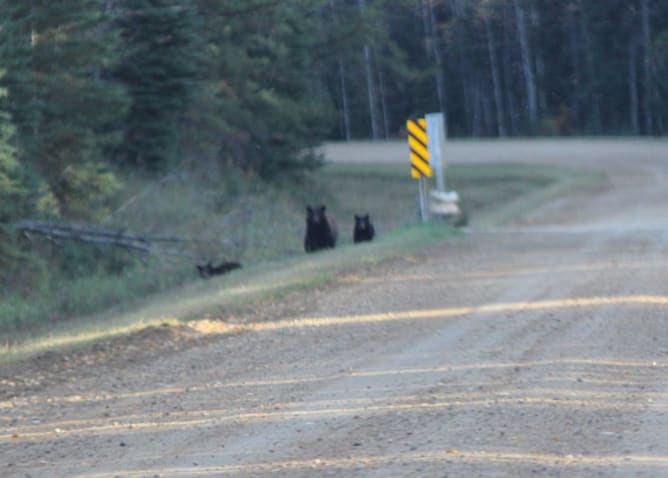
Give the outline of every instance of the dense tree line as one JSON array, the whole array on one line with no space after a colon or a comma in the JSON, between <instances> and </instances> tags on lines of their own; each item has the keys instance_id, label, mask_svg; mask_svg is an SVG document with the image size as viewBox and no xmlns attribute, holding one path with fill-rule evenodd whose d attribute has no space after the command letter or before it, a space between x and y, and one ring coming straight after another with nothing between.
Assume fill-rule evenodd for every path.
<instances>
[{"instance_id":1,"label":"dense tree line","mask_svg":"<svg viewBox=\"0 0 668 478\"><path fill-rule=\"evenodd\" d=\"M405 118L428 111L445 111L449 136L599 135L604 134L664 135L668 129L668 90L665 79L668 72L668 2L651 0L416 0L392 2L367 2L366 17L375 19L374 28L361 18L367 29L356 41L356 50L346 50L330 63L328 86L339 113L338 138L396 136ZM336 17L365 3L332 1L328 2ZM359 44L370 46L371 56L360 50Z\"/></svg>"},{"instance_id":2,"label":"dense tree line","mask_svg":"<svg viewBox=\"0 0 668 478\"><path fill-rule=\"evenodd\" d=\"M668 2L657 0L61 0L0 0L0 222L7 223L25 215L94 220L119 187L114 171L161 172L182 164L197 165L219 175L232 167L267 179L318 164L310 148L323 139L388 138L401 136L405 119L429 112L444 111L449 136L491 136L605 134L664 135L668 126Z\"/></svg>"}]
</instances>

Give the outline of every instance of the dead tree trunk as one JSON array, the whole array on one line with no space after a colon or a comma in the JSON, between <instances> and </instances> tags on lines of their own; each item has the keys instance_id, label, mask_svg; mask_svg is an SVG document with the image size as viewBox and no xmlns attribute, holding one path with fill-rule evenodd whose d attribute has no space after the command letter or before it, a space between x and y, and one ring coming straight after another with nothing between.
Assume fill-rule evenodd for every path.
<instances>
[{"instance_id":1,"label":"dead tree trunk","mask_svg":"<svg viewBox=\"0 0 668 478\"><path fill-rule=\"evenodd\" d=\"M373 75L372 57L371 48L368 43L365 43L363 47L364 58L367 87L368 99L370 118L372 137L374 139L379 139L378 116L376 100L377 95ZM364 16L365 6L366 8L365 0L358 0L358 5Z\"/></svg>"},{"instance_id":2,"label":"dead tree trunk","mask_svg":"<svg viewBox=\"0 0 668 478\"><path fill-rule=\"evenodd\" d=\"M514 22L514 16L511 4L506 4L503 11L504 33L502 53L504 86L505 86L504 94L508 111L509 122L508 125L510 135L516 135L520 129L520 115L517 100L513 86L516 82L513 73L513 58L514 48L510 48L514 39L512 34Z\"/></svg>"},{"instance_id":3,"label":"dead tree trunk","mask_svg":"<svg viewBox=\"0 0 668 478\"><path fill-rule=\"evenodd\" d=\"M42 235L54 239L70 240L92 244L111 246L151 253L155 252L172 255L185 256L190 256L175 249L156 248L153 243L172 243L199 242L192 239L174 236L160 236L142 235L119 230L114 230L94 227L69 224L59 224L45 221L23 220L13 225L15 229L22 232Z\"/></svg>"},{"instance_id":4,"label":"dead tree trunk","mask_svg":"<svg viewBox=\"0 0 668 478\"><path fill-rule=\"evenodd\" d=\"M505 117L503 101L498 62L496 52L496 45L490 23L489 17L486 13L482 15L487 38L488 53L490 61L490 67L493 86L497 127L497 133L499 137L506 137Z\"/></svg>"},{"instance_id":5,"label":"dead tree trunk","mask_svg":"<svg viewBox=\"0 0 668 478\"><path fill-rule=\"evenodd\" d=\"M472 111L473 109L472 126L472 133L473 137L477 138L482 136L483 112L482 105L482 94L479 82L477 80L472 88L474 88L473 95L473 104Z\"/></svg>"},{"instance_id":6,"label":"dead tree trunk","mask_svg":"<svg viewBox=\"0 0 668 478\"><path fill-rule=\"evenodd\" d=\"M438 100L440 110L443 114L444 120L444 131L446 138L448 134L448 121L446 95L445 81L443 67L443 58L440 46L440 38L437 32L436 22L433 4L433 0L424 0L422 5L423 15L423 21L425 33L427 54L432 57L435 65L435 81Z\"/></svg>"},{"instance_id":7,"label":"dead tree trunk","mask_svg":"<svg viewBox=\"0 0 668 478\"><path fill-rule=\"evenodd\" d=\"M343 60L339 58L338 62L339 76L340 89L341 93L342 107L343 124L344 128L344 133L346 141L350 141L352 137L351 133L350 118L350 111L348 98L347 85Z\"/></svg>"},{"instance_id":8,"label":"dead tree trunk","mask_svg":"<svg viewBox=\"0 0 668 478\"><path fill-rule=\"evenodd\" d=\"M386 99L385 80L382 66L378 66L378 72L379 92L381 104L381 108L383 120L383 136L385 140L389 139L390 133L390 119L389 110Z\"/></svg>"},{"instance_id":9,"label":"dead tree trunk","mask_svg":"<svg viewBox=\"0 0 668 478\"><path fill-rule=\"evenodd\" d=\"M340 56L337 60L339 79L339 84L341 97L344 134L346 141L350 141L351 139L350 112L345 68L343 60ZM332 22L336 25L338 24L338 19L336 13L334 0L329 0L329 3L331 11Z\"/></svg>"},{"instance_id":10,"label":"dead tree trunk","mask_svg":"<svg viewBox=\"0 0 668 478\"><path fill-rule=\"evenodd\" d=\"M580 25L585 55L587 82L588 87L586 93L590 96L591 101L590 123L594 134L600 134L602 130L602 119L600 103L600 97L598 84L598 78L595 66L593 53L591 47L592 43L589 30L583 16L580 17Z\"/></svg>"},{"instance_id":11,"label":"dead tree trunk","mask_svg":"<svg viewBox=\"0 0 668 478\"><path fill-rule=\"evenodd\" d=\"M644 59L643 57L643 77L644 93L643 98L644 120L646 133L649 135L653 134L654 128L653 123L652 100L653 96L652 71L652 55L651 38L650 17L649 0L641 0L641 6L642 38Z\"/></svg>"},{"instance_id":12,"label":"dead tree trunk","mask_svg":"<svg viewBox=\"0 0 668 478\"><path fill-rule=\"evenodd\" d=\"M639 99L638 86L637 63L637 45L636 38L633 34L629 42L628 75L629 99L629 111L631 127L634 134L638 135L640 131L639 122Z\"/></svg>"},{"instance_id":13,"label":"dead tree trunk","mask_svg":"<svg viewBox=\"0 0 668 478\"><path fill-rule=\"evenodd\" d=\"M531 63L532 57L528 35L524 9L519 0L514 0L514 5L520 48L522 63L522 69L524 77L526 90L529 125L529 129L533 133L537 125L538 113L536 83L533 68Z\"/></svg>"},{"instance_id":14,"label":"dead tree trunk","mask_svg":"<svg viewBox=\"0 0 668 478\"><path fill-rule=\"evenodd\" d=\"M571 85L573 89L570 104L571 113L577 126L579 125L581 116L581 87L582 83L580 63L580 57L579 50L580 44L576 19L572 9L568 8L566 11L567 17L567 32L569 43L569 47L570 65L572 70L573 80Z\"/></svg>"}]
</instances>

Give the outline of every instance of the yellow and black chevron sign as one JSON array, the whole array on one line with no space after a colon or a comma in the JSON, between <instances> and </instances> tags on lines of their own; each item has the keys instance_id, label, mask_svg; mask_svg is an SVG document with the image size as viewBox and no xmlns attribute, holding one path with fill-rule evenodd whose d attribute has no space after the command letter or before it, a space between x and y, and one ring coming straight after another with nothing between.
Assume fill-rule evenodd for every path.
<instances>
[{"instance_id":1,"label":"yellow and black chevron sign","mask_svg":"<svg viewBox=\"0 0 668 478\"><path fill-rule=\"evenodd\" d=\"M429 164L429 156L427 134L426 120L422 118L415 120L407 120L408 141L410 153L411 171L411 177L416 178L423 176L432 177L432 170Z\"/></svg>"}]
</instances>

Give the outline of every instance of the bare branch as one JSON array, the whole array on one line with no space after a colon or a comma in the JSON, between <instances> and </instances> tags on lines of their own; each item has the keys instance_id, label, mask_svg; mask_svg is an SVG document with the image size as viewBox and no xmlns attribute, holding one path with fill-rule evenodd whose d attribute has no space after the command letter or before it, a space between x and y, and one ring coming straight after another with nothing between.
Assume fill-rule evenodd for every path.
<instances>
[{"instance_id":1,"label":"bare branch","mask_svg":"<svg viewBox=\"0 0 668 478\"><path fill-rule=\"evenodd\" d=\"M44 221L24 220L15 224L14 228L20 231L36 233L49 237L95 244L101 244L152 253L156 252L165 254L186 256L190 256L174 249L156 248L152 244L158 242L166 243L211 242L176 236L150 235L143 235L124 231L69 224L60 224Z\"/></svg>"}]
</instances>

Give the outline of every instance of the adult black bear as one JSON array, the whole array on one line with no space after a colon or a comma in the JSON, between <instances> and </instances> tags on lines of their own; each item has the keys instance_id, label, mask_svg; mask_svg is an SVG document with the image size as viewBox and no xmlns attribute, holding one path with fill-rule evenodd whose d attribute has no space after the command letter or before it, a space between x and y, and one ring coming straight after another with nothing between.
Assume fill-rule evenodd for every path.
<instances>
[{"instance_id":1,"label":"adult black bear","mask_svg":"<svg viewBox=\"0 0 668 478\"><path fill-rule=\"evenodd\" d=\"M304 241L304 248L307 253L315 252L322 249L335 247L338 235L338 230L335 222L326 215L326 206L324 206L316 207L307 206L306 225L306 231Z\"/></svg>"},{"instance_id":2,"label":"adult black bear","mask_svg":"<svg viewBox=\"0 0 668 478\"><path fill-rule=\"evenodd\" d=\"M357 243L365 241L372 241L375 235L375 229L373 225L370 220L369 214L361 216L355 215L355 223L353 235L353 239L354 243Z\"/></svg>"},{"instance_id":3,"label":"adult black bear","mask_svg":"<svg viewBox=\"0 0 668 478\"><path fill-rule=\"evenodd\" d=\"M199 273L202 278L208 278L215 275L220 275L242 267L241 263L235 262L224 262L217 266L214 266L210 260L207 264L203 265L196 265Z\"/></svg>"}]
</instances>

